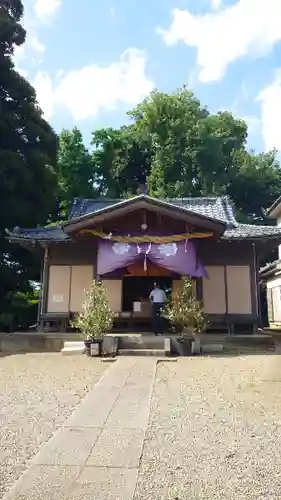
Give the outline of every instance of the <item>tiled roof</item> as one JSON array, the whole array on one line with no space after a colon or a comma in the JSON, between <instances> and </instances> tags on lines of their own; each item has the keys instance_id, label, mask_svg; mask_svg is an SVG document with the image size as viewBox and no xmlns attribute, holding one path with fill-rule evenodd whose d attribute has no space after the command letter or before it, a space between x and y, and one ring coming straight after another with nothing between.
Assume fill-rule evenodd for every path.
<instances>
[{"instance_id":1,"label":"tiled roof","mask_svg":"<svg viewBox=\"0 0 281 500\"><path fill-rule=\"evenodd\" d=\"M187 209L194 212L198 214L206 217L224 222L232 226L237 224L235 213L235 208L233 204L229 198L226 196L224 197L210 197L173 199L168 200L172 205L183 206Z\"/></svg>"},{"instance_id":2,"label":"tiled roof","mask_svg":"<svg viewBox=\"0 0 281 500\"><path fill-rule=\"evenodd\" d=\"M75 198L71 209L69 215L68 220L75 219L79 217L93 213L105 208L112 206L123 200L120 199L81 199Z\"/></svg>"},{"instance_id":3,"label":"tiled roof","mask_svg":"<svg viewBox=\"0 0 281 500\"><path fill-rule=\"evenodd\" d=\"M242 224L237 224L235 228L227 229L221 238L228 240L243 240L247 239L251 240L266 239L266 237L270 237L270 239L281 239L281 228L272 226L258 226ZM62 228L41 228L39 229L25 229L15 230L8 233L8 239L14 240L28 241L32 242L38 241L45 242L43 241L63 242L71 239L63 230Z\"/></svg>"},{"instance_id":4,"label":"tiled roof","mask_svg":"<svg viewBox=\"0 0 281 500\"><path fill-rule=\"evenodd\" d=\"M227 224L227 228L223 235L222 239L233 240L240 240L244 239L255 240L269 237L271 239L281 239L281 228L274 226L267 226L240 224L236 219L234 205L228 197L203 197L201 198L192 198L174 199L162 200L174 206L181 206L195 213ZM25 229L16 228L11 232L8 231L8 236L11 240L34 241L66 241L71 239L64 231L61 227L54 226L45 228ZM103 199L85 199L83 200L75 199L68 220L76 219L104 209L113 206L123 200Z\"/></svg>"},{"instance_id":5,"label":"tiled roof","mask_svg":"<svg viewBox=\"0 0 281 500\"><path fill-rule=\"evenodd\" d=\"M268 235L271 239L276 238L281 238L281 228L276 226L271 226L253 225L236 223L236 228L226 230L223 236L224 239L251 239L253 240L261 238L266 238Z\"/></svg>"},{"instance_id":6,"label":"tiled roof","mask_svg":"<svg viewBox=\"0 0 281 500\"><path fill-rule=\"evenodd\" d=\"M70 239L68 235L59 227L54 226L52 227L38 228L28 229L16 228L12 231L7 231L8 237L11 236L11 239L24 241L24 240L32 242L39 241L65 241Z\"/></svg>"},{"instance_id":7,"label":"tiled roof","mask_svg":"<svg viewBox=\"0 0 281 500\"><path fill-rule=\"evenodd\" d=\"M235 213L235 207L228 197L203 197L199 198L163 199L162 201L168 202L172 205L181 206L200 215L213 219L224 222L231 225L236 224ZM113 206L123 200L119 199L75 199L69 215L69 220L91 214L108 207Z\"/></svg>"}]
</instances>

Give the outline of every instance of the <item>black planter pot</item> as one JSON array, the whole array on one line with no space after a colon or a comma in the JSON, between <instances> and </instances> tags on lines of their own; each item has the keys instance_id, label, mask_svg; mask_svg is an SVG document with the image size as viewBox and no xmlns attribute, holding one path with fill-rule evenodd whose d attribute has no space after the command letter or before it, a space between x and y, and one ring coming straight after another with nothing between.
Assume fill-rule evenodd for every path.
<instances>
[{"instance_id":1,"label":"black planter pot","mask_svg":"<svg viewBox=\"0 0 281 500\"><path fill-rule=\"evenodd\" d=\"M180 356L191 356L192 354L192 342L193 342L192 338L184 338L184 339L181 337L177 338L178 347Z\"/></svg>"},{"instance_id":2,"label":"black planter pot","mask_svg":"<svg viewBox=\"0 0 281 500\"><path fill-rule=\"evenodd\" d=\"M102 341L101 339L90 339L92 340L88 340L84 341L86 351L86 355L89 357L97 357L101 355L101 351Z\"/></svg>"}]
</instances>

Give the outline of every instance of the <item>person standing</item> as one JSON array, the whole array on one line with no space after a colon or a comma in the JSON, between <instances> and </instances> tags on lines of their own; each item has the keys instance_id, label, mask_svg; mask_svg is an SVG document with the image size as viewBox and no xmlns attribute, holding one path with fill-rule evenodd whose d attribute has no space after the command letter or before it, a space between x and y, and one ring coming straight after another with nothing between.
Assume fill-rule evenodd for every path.
<instances>
[{"instance_id":1,"label":"person standing","mask_svg":"<svg viewBox=\"0 0 281 500\"><path fill-rule=\"evenodd\" d=\"M167 299L166 295L163 289L161 289L157 283L154 283L154 288L150 293L149 297L152 303L152 323L154 335L163 334L164 325L163 324L164 322L161 313L163 307Z\"/></svg>"}]
</instances>

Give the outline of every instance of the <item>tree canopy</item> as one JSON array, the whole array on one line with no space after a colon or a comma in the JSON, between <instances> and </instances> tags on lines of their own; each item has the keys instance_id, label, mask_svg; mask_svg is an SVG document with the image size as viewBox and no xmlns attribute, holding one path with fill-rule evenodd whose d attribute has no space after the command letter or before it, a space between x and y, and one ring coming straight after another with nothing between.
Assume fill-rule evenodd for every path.
<instances>
[{"instance_id":1,"label":"tree canopy","mask_svg":"<svg viewBox=\"0 0 281 500\"><path fill-rule=\"evenodd\" d=\"M25 40L25 31L20 24L23 13L23 6L21 0L0 0L0 311L8 306L10 299L10 293L18 289L28 289L29 285L28 279L38 270L30 256L24 251L8 244L5 238L5 228L11 228L15 226L34 226L45 223L54 209L56 183L56 176L55 172L57 147L57 137L51 127L44 119L37 103L35 91L31 85L15 70L12 58L16 46L22 45Z\"/></svg>"},{"instance_id":2,"label":"tree canopy","mask_svg":"<svg viewBox=\"0 0 281 500\"><path fill-rule=\"evenodd\" d=\"M57 165L58 181L58 200L59 200L61 216L65 217L69 210L75 197L93 198L97 193L97 189L94 187L96 178L95 172L93 168L92 156L85 147L82 134L79 129L75 127L72 131L63 130L59 138L59 148Z\"/></svg>"},{"instance_id":3,"label":"tree canopy","mask_svg":"<svg viewBox=\"0 0 281 500\"><path fill-rule=\"evenodd\" d=\"M145 183L151 196L162 197L209 196L229 195L235 203L241 220L259 222L264 221L264 211L281 193L281 173L276 150L269 153L256 154L246 149L247 133L247 125L243 120L237 119L229 112L210 113L200 103L193 94L184 87L174 93L154 92L134 109L128 113L133 123L118 129L107 128L94 131L92 138L93 153L92 158L93 162L92 167L96 177L100 194L112 197L120 197L136 194Z\"/></svg>"}]
</instances>

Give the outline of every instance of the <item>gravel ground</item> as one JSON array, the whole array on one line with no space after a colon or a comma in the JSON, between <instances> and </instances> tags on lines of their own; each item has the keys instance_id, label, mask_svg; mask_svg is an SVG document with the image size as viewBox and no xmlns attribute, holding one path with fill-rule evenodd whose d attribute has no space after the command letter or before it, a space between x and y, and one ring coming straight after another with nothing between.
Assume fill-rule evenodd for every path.
<instances>
[{"instance_id":1,"label":"gravel ground","mask_svg":"<svg viewBox=\"0 0 281 500\"><path fill-rule=\"evenodd\" d=\"M149 427L146 436L138 481L134 500L196 500L200 499L263 500L281 500L281 356L267 354L235 357L210 357L182 359L175 363L165 363L158 365L153 395Z\"/></svg>"},{"instance_id":2,"label":"gravel ground","mask_svg":"<svg viewBox=\"0 0 281 500\"><path fill-rule=\"evenodd\" d=\"M63 422L77 404L93 386L100 377L107 367L106 363L80 356L64 357L60 354L19 354L4 357L0 357L0 431L1 435L0 448L0 499L3 494L23 472L27 466L27 462L38 450L41 444L50 438L59 424Z\"/></svg>"}]
</instances>

